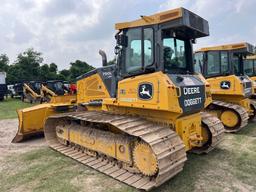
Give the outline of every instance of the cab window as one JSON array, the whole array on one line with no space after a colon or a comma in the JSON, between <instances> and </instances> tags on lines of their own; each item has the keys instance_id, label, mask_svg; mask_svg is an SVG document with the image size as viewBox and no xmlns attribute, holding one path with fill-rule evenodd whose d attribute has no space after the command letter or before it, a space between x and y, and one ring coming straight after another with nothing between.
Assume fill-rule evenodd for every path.
<instances>
[{"instance_id":1,"label":"cab window","mask_svg":"<svg viewBox=\"0 0 256 192\"><path fill-rule=\"evenodd\" d=\"M125 73L134 73L141 71L143 68L143 66L146 67L152 64L153 64L154 59L153 54L153 29L151 28L147 28L143 29L140 28L136 29L129 29L126 34L128 38L128 45L125 49ZM144 40L142 40L142 37L144 37Z\"/></svg>"},{"instance_id":2,"label":"cab window","mask_svg":"<svg viewBox=\"0 0 256 192\"><path fill-rule=\"evenodd\" d=\"M151 65L153 62L153 50L152 52L153 48L153 29L151 28L147 28L145 29L144 30L144 65L145 67Z\"/></svg>"},{"instance_id":3,"label":"cab window","mask_svg":"<svg viewBox=\"0 0 256 192\"><path fill-rule=\"evenodd\" d=\"M195 64L194 66L195 72L199 73L203 73L203 53L199 52L200 53L195 53L194 58L194 64Z\"/></svg>"},{"instance_id":4,"label":"cab window","mask_svg":"<svg viewBox=\"0 0 256 192\"><path fill-rule=\"evenodd\" d=\"M219 52L211 51L208 52L207 65L207 75L216 75L220 74L220 65L219 60L220 62Z\"/></svg>"},{"instance_id":5,"label":"cab window","mask_svg":"<svg viewBox=\"0 0 256 192\"><path fill-rule=\"evenodd\" d=\"M223 74L228 73L229 69L228 62L228 52L226 51L222 51L220 57L221 55L221 73Z\"/></svg>"},{"instance_id":6,"label":"cab window","mask_svg":"<svg viewBox=\"0 0 256 192\"><path fill-rule=\"evenodd\" d=\"M128 46L126 49L126 53L125 57L126 59L125 66L126 72L132 72L141 69L142 65L142 55L141 36L141 30L139 29L132 29L127 32L128 40Z\"/></svg>"},{"instance_id":7,"label":"cab window","mask_svg":"<svg viewBox=\"0 0 256 192\"><path fill-rule=\"evenodd\" d=\"M252 76L253 74L253 60L244 60L244 73L249 76Z\"/></svg>"},{"instance_id":8,"label":"cab window","mask_svg":"<svg viewBox=\"0 0 256 192\"><path fill-rule=\"evenodd\" d=\"M167 38L163 38L164 54L164 60L165 70L169 71L173 69L179 69L184 70L188 67L186 65L185 46L185 41L174 38L165 37Z\"/></svg>"},{"instance_id":9,"label":"cab window","mask_svg":"<svg viewBox=\"0 0 256 192\"><path fill-rule=\"evenodd\" d=\"M253 75L256 75L256 60L253 60L253 64L254 68L253 66L254 69L253 72L254 70Z\"/></svg>"}]
</instances>

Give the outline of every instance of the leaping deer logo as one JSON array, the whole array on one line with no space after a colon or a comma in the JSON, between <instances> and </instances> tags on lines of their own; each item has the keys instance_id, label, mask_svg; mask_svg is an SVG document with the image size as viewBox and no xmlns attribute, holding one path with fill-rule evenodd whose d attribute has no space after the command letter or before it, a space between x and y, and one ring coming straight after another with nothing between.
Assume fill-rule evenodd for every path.
<instances>
[{"instance_id":1,"label":"leaping deer logo","mask_svg":"<svg viewBox=\"0 0 256 192\"><path fill-rule=\"evenodd\" d=\"M152 98L151 94L150 96L150 91L148 90L146 90L146 85L142 85L142 91L140 93L141 96L146 95L150 98Z\"/></svg>"},{"instance_id":2,"label":"leaping deer logo","mask_svg":"<svg viewBox=\"0 0 256 192\"><path fill-rule=\"evenodd\" d=\"M230 86L228 82L224 81L221 83L221 88L228 89L230 88Z\"/></svg>"}]
</instances>

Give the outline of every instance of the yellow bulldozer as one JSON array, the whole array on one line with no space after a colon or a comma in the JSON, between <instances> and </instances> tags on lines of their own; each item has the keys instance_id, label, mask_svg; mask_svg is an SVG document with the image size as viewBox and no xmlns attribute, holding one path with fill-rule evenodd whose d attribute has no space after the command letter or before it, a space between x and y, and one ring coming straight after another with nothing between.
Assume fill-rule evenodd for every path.
<instances>
[{"instance_id":1,"label":"yellow bulldozer","mask_svg":"<svg viewBox=\"0 0 256 192\"><path fill-rule=\"evenodd\" d=\"M248 76L244 75L243 68L243 62L245 57L253 53L253 46L248 43L239 43L235 44L231 44L202 48L195 53L194 58L195 70L203 75L207 80L211 87L211 93L214 101L207 107L206 111L217 116L221 120L225 127L226 132L236 132L247 125L249 118L253 119L255 115L256 106L254 101L249 99L253 93L252 82Z\"/></svg>"},{"instance_id":2,"label":"yellow bulldozer","mask_svg":"<svg viewBox=\"0 0 256 192\"><path fill-rule=\"evenodd\" d=\"M182 171L184 164L187 159L185 152L206 153L212 150L221 141L224 131L223 125L217 117L203 111L212 101L209 83L201 75L194 72L192 43L198 38L210 35L207 21L195 14L183 8L158 13L150 16L142 16L138 20L122 23L118 23L115 27L118 31L115 36L117 44L115 50L117 57L116 65L105 66L106 62L105 54L101 54L103 58L103 67L89 72L79 77L77 81L77 94L76 103L78 111L67 113L61 113L54 115L50 113L40 113L32 108L25 109L18 115L28 119L20 118L21 127L26 128L26 123L34 120L35 126L37 126L35 115L45 120L44 131L45 137L50 147L61 153L133 187L144 190L149 190L162 184ZM52 105L47 109L51 111Z\"/></svg>"},{"instance_id":3,"label":"yellow bulldozer","mask_svg":"<svg viewBox=\"0 0 256 192\"><path fill-rule=\"evenodd\" d=\"M35 81L32 81L28 82L24 82L23 85L23 94L21 96L21 100L23 101L27 101L31 103L40 102L42 98L41 93L41 84L42 86L41 82Z\"/></svg>"},{"instance_id":4,"label":"yellow bulldozer","mask_svg":"<svg viewBox=\"0 0 256 192\"><path fill-rule=\"evenodd\" d=\"M65 95L68 95L69 91L67 87L64 85L63 81L59 80L49 80L51 81L46 81L46 82L42 84L41 88L42 102L50 102L51 98L53 97Z\"/></svg>"},{"instance_id":5,"label":"yellow bulldozer","mask_svg":"<svg viewBox=\"0 0 256 192\"><path fill-rule=\"evenodd\" d=\"M247 76L251 77L250 78L253 82L254 93L253 94L251 98L254 99L256 99L256 55L249 55L251 56L247 56L244 62L244 72Z\"/></svg>"}]
</instances>

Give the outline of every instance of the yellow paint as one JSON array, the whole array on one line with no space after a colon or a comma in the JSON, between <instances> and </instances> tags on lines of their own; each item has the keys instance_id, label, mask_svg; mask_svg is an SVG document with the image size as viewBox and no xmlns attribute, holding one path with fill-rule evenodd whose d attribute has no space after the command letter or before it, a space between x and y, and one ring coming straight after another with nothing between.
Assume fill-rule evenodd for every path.
<instances>
[{"instance_id":1,"label":"yellow paint","mask_svg":"<svg viewBox=\"0 0 256 192\"><path fill-rule=\"evenodd\" d=\"M104 131L94 130L90 130L91 128L82 127L84 128L80 130L81 126L74 126L71 128L68 126L62 127L58 126L56 129L57 137L63 139L72 143L75 143L81 146L86 148L115 158L124 162L130 163L130 165L132 161L131 156L131 141L130 143L128 139L116 139L114 135L110 133L104 133Z\"/></svg>"},{"instance_id":2,"label":"yellow paint","mask_svg":"<svg viewBox=\"0 0 256 192\"><path fill-rule=\"evenodd\" d=\"M117 99L107 98L109 99L104 99L103 106L103 110L112 112L120 114L126 114L137 115L155 122L163 123L169 125L172 129L176 131L183 140L187 150L189 150L196 146L198 147L202 146L203 142L203 138L201 121L201 117L200 113L196 113L191 115L187 115L182 118L183 113L182 109L179 104L177 90L175 86L167 75L161 72L157 72L150 74L141 75L134 77L125 79L119 82L118 87L118 94ZM147 82L152 83L154 88L153 93L153 98L147 101L138 99L137 89L140 83ZM207 106L212 100L210 93L206 94L206 99L205 106ZM210 86L205 88L209 93ZM201 75L198 75L198 77L203 79ZM206 83L208 86L210 85Z\"/></svg>"},{"instance_id":3,"label":"yellow paint","mask_svg":"<svg viewBox=\"0 0 256 192\"><path fill-rule=\"evenodd\" d=\"M126 29L127 28L138 27L148 25L158 24L173 20L178 19L176 18L181 18L183 15L182 10L183 12L183 8L177 8L179 9L175 9L162 12L149 16L142 16L142 18L134 21L121 23L117 23L115 26L116 30Z\"/></svg>"},{"instance_id":4,"label":"yellow paint","mask_svg":"<svg viewBox=\"0 0 256 192\"><path fill-rule=\"evenodd\" d=\"M77 81L77 102L80 103L87 103L92 100L98 100L106 98L109 98L110 96L105 85L104 84L99 74L94 74L88 77Z\"/></svg>"},{"instance_id":5,"label":"yellow paint","mask_svg":"<svg viewBox=\"0 0 256 192\"><path fill-rule=\"evenodd\" d=\"M247 56L246 55L246 60L256 60L256 54L253 55Z\"/></svg>"},{"instance_id":6,"label":"yellow paint","mask_svg":"<svg viewBox=\"0 0 256 192\"><path fill-rule=\"evenodd\" d=\"M42 83L41 88L40 92L41 90L41 95L45 97L47 96L47 95L51 97L56 96L57 96L53 91L49 89L44 85Z\"/></svg>"},{"instance_id":7,"label":"yellow paint","mask_svg":"<svg viewBox=\"0 0 256 192\"><path fill-rule=\"evenodd\" d=\"M182 139L185 145L187 150L189 150L193 148L194 147L200 147L202 146L205 139L204 136L202 129L204 129L201 123L201 117L200 113L196 113L196 114L191 115L180 118L176 120L175 125L175 129L178 134Z\"/></svg>"},{"instance_id":8,"label":"yellow paint","mask_svg":"<svg viewBox=\"0 0 256 192\"><path fill-rule=\"evenodd\" d=\"M141 172L145 175L151 176L155 174L157 170L158 165L157 164L157 159L151 148L147 144L141 143L136 145L133 154L135 164Z\"/></svg>"},{"instance_id":9,"label":"yellow paint","mask_svg":"<svg viewBox=\"0 0 256 192\"><path fill-rule=\"evenodd\" d=\"M215 51L234 50L246 48L250 45L249 44L245 42L240 42L242 43L232 44L222 45L218 46L206 47L202 48L195 52L202 52L211 51Z\"/></svg>"},{"instance_id":10,"label":"yellow paint","mask_svg":"<svg viewBox=\"0 0 256 192\"><path fill-rule=\"evenodd\" d=\"M70 108L71 107L75 104L76 104L75 96L57 96L52 99L50 103L46 103L18 110L17 111L18 116L19 120L19 124L18 131L15 137L18 136L24 136L38 133L43 131L44 124L46 119L50 116L62 112L57 110L55 110L59 107L66 107ZM70 111L69 109L67 110Z\"/></svg>"},{"instance_id":11,"label":"yellow paint","mask_svg":"<svg viewBox=\"0 0 256 192\"><path fill-rule=\"evenodd\" d=\"M236 97L240 97L240 99L239 100L244 97L244 89L243 84L239 78L240 77L238 77L234 75L231 75L227 76L223 76L208 78L207 80L210 85L213 99L216 99L216 97L220 97L223 95L228 95L229 98L233 96ZM220 85L222 81L228 81L231 83L231 87L228 89L222 89L221 90Z\"/></svg>"},{"instance_id":12,"label":"yellow paint","mask_svg":"<svg viewBox=\"0 0 256 192\"><path fill-rule=\"evenodd\" d=\"M41 98L42 97L41 94L38 94L32 89L31 88L28 84L24 83L23 86L23 93L27 93L30 94L33 99Z\"/></svg>"},{"instance_id":13,"label":"yellow paint","mask_svg":"<svg viewBox=\"0 0 256 192\"><path fill-rule=\"evenodd\" d=\"M230 110L225 110L227 111L223 111L220 117L221 120L225 126L231 128L236 127L239 122L239 118L235 112Z\"/></svg>"}]
</instances>

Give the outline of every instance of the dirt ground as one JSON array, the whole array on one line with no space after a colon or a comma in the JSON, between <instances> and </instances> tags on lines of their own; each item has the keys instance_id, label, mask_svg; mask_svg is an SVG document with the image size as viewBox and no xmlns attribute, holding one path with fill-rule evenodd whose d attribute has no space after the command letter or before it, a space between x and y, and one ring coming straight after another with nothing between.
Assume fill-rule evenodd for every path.
<instances>
[{"instance_id":1,"label":"dirt ground","mask_svg":"<svg viewBox=\"0 0 256 192\"><path fill-rule=\"evenodd\" d=\"M46 145L44 138L42 137L27 141L23 143L17 143L19 144L11 143L11 142L14 136L15 136L18 129L18 119L9 119L5 120L0 120L0 159L9 155L17 153L21 153L33 150L34 149L36 149Z\"/></svg>"},{"instance_id":2,"label":"dirt ground","mask_svg":"<svg viewBox=\"0 0 256 192\"><path fill-rule=\"evenodd\" d=\"M92 169L87 167L48 148L43 138L32 139L22 143L14 144L10 142L15 135L19 124L16 118L11 120L0 120L0 191L32 191L52 191L71 192L69 191L115 192L119 191L126 192L135 192L136 190ZM214 150L210 153L206 155L187 154L188 160L185 165L183 171L160 187L156 188L153 192L168 192L172 191L179 192L191 191L192 192L205 191L213 192L217 191L222 192L256 192L256 128L255 123L251 123L238 133L234 134L226 134L222 143Z\"/></svg>"}]
</instances>

